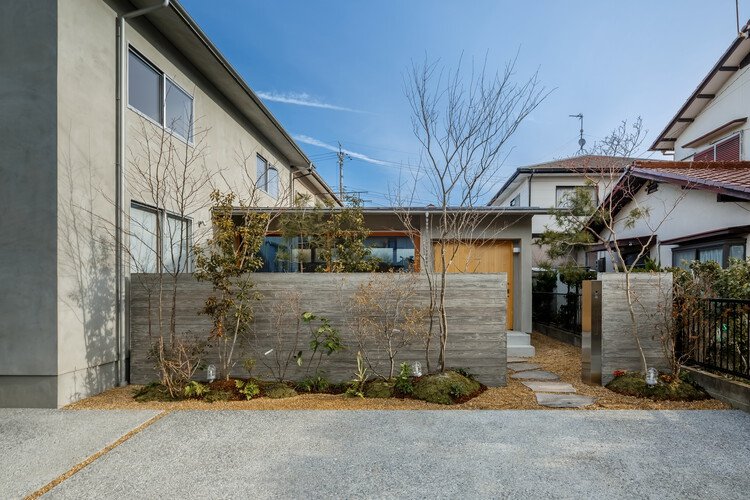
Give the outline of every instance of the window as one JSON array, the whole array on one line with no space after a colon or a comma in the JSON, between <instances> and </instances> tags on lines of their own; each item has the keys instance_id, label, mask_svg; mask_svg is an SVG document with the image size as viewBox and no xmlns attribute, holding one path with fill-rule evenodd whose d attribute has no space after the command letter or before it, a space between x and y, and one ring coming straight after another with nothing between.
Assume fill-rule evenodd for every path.
<instances>
[{"instance_id":1,"label":"window","mask_svg":"<svg viewBox=\"0 0 750 500\"><path fill-rule=\"evenodd\" d=\"M193 97L183 90L172 80L161 71L132 49L130 49L128 59L128 102L130 106L160 125L188 142L192 142L193 136Z\"/></svg>"},{"instance_id":2,"label":"window","mask_svg":"<svg viewBox=\"0 0 750 500\"><path fill-rule=\"evenodd\" d=\"M740 161L740 134L738 133L726 139L716 143L706 149L695 154L693 158L694 161Z\"/></svg>"},{"instance_id":3,"label":"window","mask_svg":"<svg viewBox=\"0 0 750 500\"><path fill-rule=\"evenodd\" d=\"M598 206L597 188L593 186L556 186L556 208L564 208L569 206L571 198L575 195L577 191L584 191L588 193L591 201L594 206Z\"/></svg>"},{"instance_id":4,"label":"window","mask_svg":"<svg viewBox=\"0 0 750 500\"><path fill-rule=\"evenodd\" d=\"M161 261L162 270L168 273L192 271L192 259L190 253L192 234L191 220L160 210L136 203L132 203L130 218L130 238L131 272L150 273L158 272Z\"/></svg>"},{"instance_id":5,"label":"window","mask_svg":"<svg viewBox=\"0 0 750 500\"><path fill-rule=\"evenodd\" d=\"M130 105L138 110L158 123L162 123L162 74L149 64L143 59L132 51L129 54L128 77L128 101Z\"/></svg>"},{"instance_id":6,"label":"window","mask_svg":"<svg viewBox=\"0 0 750 500\"><path fill-rule=\"evenodd\" d=\"M273 198L277 198L279 193L279 177L277 168L273 165L269 165L268 161L260 155L257 155L256 171L257 183L257 187L264 191Z\"/></svg>"},{"instance_id":7,"label":"window","mask_svg":"<svg viewBox=\"0 0 750 500\"><path fill-rule=\"evenodd\" d=\"M714 241L701 244L687 245L683 247L679 247L672 250L672 266L684 269L689 269L690 265L693 261L708 262L713 261L725 268L730 264L730 258L745 259L745 244L737 241Z\"/></svg>"},{"instance_id":8,"label":"window","mask_svg":"<svg viewBox=\"0 0 750 500\"><path fill-rule=\"evenodd\" d=\"M192 141L193 109L193 98L167 78L166 81L166 97L165 101L166 113L166 127L188 141Z\"/></svg>"},{"instance_id":9,"label":"window","mask_svg":"<svg viewBox=\"0 0 750 500\"><path fill-rule=\"evenodd\" d=\"M510 202L510 206L512 207L516 207L520 205L520 194L517 194Z\"/></svg>"}]
</instances>

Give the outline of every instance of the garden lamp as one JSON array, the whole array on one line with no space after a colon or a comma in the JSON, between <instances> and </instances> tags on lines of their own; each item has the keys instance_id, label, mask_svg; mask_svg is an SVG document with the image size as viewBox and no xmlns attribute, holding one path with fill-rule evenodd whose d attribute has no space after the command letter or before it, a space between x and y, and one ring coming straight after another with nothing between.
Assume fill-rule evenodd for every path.
<instances>
[{"instance_id":1,"label":"garden lamp","mask_svg":"<svg viewBox=\"0 0 750 500\"><path fill-rule=\"evenodd\" d=\"M206 371L206 376L207 380L209 383L213 382L216 378L216 369L215 365L211 364L207 366Z\"/></svg>"},{"instance_id":2,"label":"garden lamp","mask_svg":"<svg viewBox=\"0 0 750 500\"><path fill-rule=\"evenodd\" d=\"M658 372L655 368L652 367L647 370L646 379L646 383L649 387L653 387L657 384L657 380Z\"/></svg>"}]
</instances>

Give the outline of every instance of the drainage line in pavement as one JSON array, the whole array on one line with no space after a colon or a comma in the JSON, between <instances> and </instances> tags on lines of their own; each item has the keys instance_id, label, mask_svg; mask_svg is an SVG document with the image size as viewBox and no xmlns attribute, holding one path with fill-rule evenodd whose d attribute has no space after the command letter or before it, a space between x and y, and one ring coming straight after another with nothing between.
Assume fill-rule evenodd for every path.
<instances>
[{"instance_id":1,"label":"drainage line in pavement","mask_svg":"<svg viewBox=\"0 0 750 500\"><path fill-rule=\"evenodd\" d=\"M156 415L127 433L111 444L93 454L64 473L51 481L41 488L24 497L24 500L30 500L37 499L51 490L55 487L115 448L131 438L162 418L171 413L168 409Z\"/></svg>"}]
</instances>

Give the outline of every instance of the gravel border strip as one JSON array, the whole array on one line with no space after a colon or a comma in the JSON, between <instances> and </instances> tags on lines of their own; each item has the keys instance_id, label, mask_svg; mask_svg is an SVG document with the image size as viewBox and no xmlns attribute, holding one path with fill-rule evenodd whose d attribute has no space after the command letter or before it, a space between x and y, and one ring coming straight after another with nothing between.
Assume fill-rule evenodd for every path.
<instances>
[{"instance_id":1,"label":"gravel border strip","mask_svg":"<svg viewBox=\"0 0 750 500\"><path fill-rule=\"evenodd\" d=\"M60 484L104 455L142 431L164 417L171 413L171 410L165 410L146 421L122 436L114 442L93 454L64 473L51 481L39 489L24 497L24 500L34 500L39 498Z\"/></svg>"}]
</instances>

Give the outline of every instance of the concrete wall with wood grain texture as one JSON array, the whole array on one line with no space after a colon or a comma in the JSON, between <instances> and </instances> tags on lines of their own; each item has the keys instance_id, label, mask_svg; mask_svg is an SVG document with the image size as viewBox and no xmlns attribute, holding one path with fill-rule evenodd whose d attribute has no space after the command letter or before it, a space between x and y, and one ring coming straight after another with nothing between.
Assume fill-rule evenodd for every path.
<instances>
[{"instance_id":1,"label":"concrete wall with wood grain texture","mask_svg":"<svg viewBox=\"0 0 750 500\"><path fill-rule=\"evenodd\" d=\"M605 385L611 381L615 370L642 371L642 364L635 338L632 332L632 323L627 300L625 276L623 273L599 273L597 278L602 284L602 384ZM672 298L672 273L635 273L630 276L638 335L645 354L648 366L663 370L668 368L660 340L665 319L671 310Z\"/></svg>"},{"instance_id":2,"label":"concrete wall with wood grain texture","mask_svg":"<svg viewBox=\"0 0 750 500\"><path fill-rule=\"evenodd\" d=\"M305 361L309 356L309 331L303 323L300 337L295 340L297 317L289 301L299 300L297 311L307 311L328 318L339 331L347 349L324 358L321 369L329 380L336 382L352 380L356 366L357 341L351 326L350 300L359 288L382 275L364 273L348 274L302 273L263 273L252 277L263 299L255 303L255 317L252 334L242 347L238 365L232 375L247 376L240 361L246 357L257 360L253 375L260 378L273 378L271 367L276 367L274 354L302 351ZM507 292L506 274L449 274L446 297L449 331L446 366L466 368L487 386L501 386L506 384L506 330L505 323ZM141 384L157 380L153 360L149 358L149 350L158 337L149 335L149 310L152 326L156 320L155 275L134 275L131 292L131 354L130 383ZM197 314L212 291L210 283L198 283L192 275L178 277L176 330L179 334L207 338L211 329L211 317ZM426 307L429 303L429 290L425 276L397 275L393 279L417 279L413 304ZM397 363L420 361L425 367L425 354L423 344L418 340L398 354ZM388 372L388 358L385 353L370 348L368 353L379 372ZM301 368L292 360L284 379L293 380L304 378L306 363ZM431 360L433 371L437 364L438 335L436 326L431 348ZM219 362L214 348L207 351L206 362ZM171 296L172 284L164 284L165 296ZM199 372L195 378L205 378L205 372ZM287 310L281 317L278 310Z\"/></svg>"}]
</instances>

